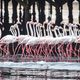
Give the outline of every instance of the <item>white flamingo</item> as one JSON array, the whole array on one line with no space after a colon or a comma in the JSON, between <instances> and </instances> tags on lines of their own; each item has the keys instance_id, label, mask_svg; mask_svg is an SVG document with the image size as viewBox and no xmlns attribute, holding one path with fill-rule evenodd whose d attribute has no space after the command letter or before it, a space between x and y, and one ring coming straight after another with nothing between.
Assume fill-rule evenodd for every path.
<instances>
[{"instance_id":1,"label":"white flamingo","mask_svg":"<svg viewBox=\"0 0 80 80\"><path fill-rule=\"evenodd\" d=\"M57 29L58 31L58 26L55 26L54 30L53 30L55 34L56 37L60 37L59 36L56 31Z\"/></svg>"},{"instance_id":2,"label":"white flamingo","mask_svg":"<svg viewBox=\"0 0 80 80\"><path fill-rule=\"evenodd\" d=\"M20 31L18 25L19 24L20 24L18 21L17 23L11 26L10 29L11 32L13 36L19 36L20 35Z\"/></svg>"},{"instance_id":3,"label":"white flamingo","mask_svg":"<svg viewBox=\"0 0 80 80\"><path fill-rule=\"evenodd\" d=\"M0 39L2 37L2 33L3 27L2 26L2 22L0 22Z\"/></svg>"},{"instance_id":4,"label":"white flamingo","mask_svg":"<svg viewBox=\"0 0 80 80\"><path fill-rule=\"evenodd\" d=\"M21 35L21 36L17 37L18 44L16 48L15 51L17 50L16 55L20 49L20 47L22 47L22 55L24 54L24 50L23 49L25 49L26 48L25 45L28 41L30 38L34 38L32 36L29 36L29 35ZM17 49L18 49L18 50Z\"/></svg>"},{"instance_id":5,"label":"white flamingo","mask_svg":"<svg viewBox=\"0 0 80 80\"><path fill-rule=\"evenodd\" d=\"M43 24L39 23L36 25L36 32L38 37L42 36L42 33L41 29L42 25Z\"/></svg>"},{"instance_id":6,"label":"white flamingo","mask_svg":"<svg viewBox=\"0 0 80 80\"><path fill-rule=\"evenodd\" d=\"M53 36L51 28L52 27L54 26L50 23L48 23L47 28L48 36Z\"/></svg>"},{"instance_id":7,"label":"white flamingo","mask_svg":"<svg viewBox=\"0 0 80 80\"><path fill-rule=\"evenodd\" d=\"M33 26L34 28L34 37L36 37L37 31L37 26L38 22L34 22Z\"/></svg>"},{"instance_id":8,"label":"white flamingo","mask_svg":"<svg viewBox=\"0 0 80 80\"><path fill-rule=\"evenodd\" d=\"M45 22L43 24L44 32L44 36L47 36L46 33L45 25L49 23Z\"/></svg>"},{"instance_id":9,"label":"white flamingo","mask_svg":"<svg viewBox=\"0 0 80 80\"><path fill-rule=\"evenodd\" d=\"M28 26L29 28L29 22L27 22L26 25L27 35L29 35L29 31Z\"/></svg>"},{"instance_id":10,"label":"white flamingo","mask_svg":"<svg viewBox=\"0 0 80 80\"><path fill-rule=\"evenodd\" d=\"M63 36L67 36L67 33L66 24L64 24L63 31Z\"/></svg>"},{"instance_id":11,"label":"white flamingo","mask_svg":"<svg viewBox=\"0 0 80 80\"><path fill-rule=\"evenodd\" d=\"M69 29L69 36L73 35L74 37L74 33L72 29L73 25L74 24L69 23L68 25Z\"/></svg>"},{"instance_id":12,"label":"white flamingo","mask_svg":"<svg viewBox=\"0 0 80 80\"><path fill-rule=\"evenodd\" d=\"M3 38L1 38L1 40L0 40L0 46L5 45L5 46L8 49L5 51L4 49L4 51L6 54L11 54L9 53L9 44L12 43L16 42L16 37L11 35L4 36ZM6 51L7 51L7 52Z\"/></svg>"},{"instance_id":13,"label":"white flamingo","mask_svg":"<svg viewBox=\"0 0 80 80\"><path fill-rule=\"evenodd\" d=\"M26 24L27 35L30 35L31 32L31 36L34 36L35 32L34 28L35 30L34 26L34 22L30 21L29 20ZM30 29L30 34L29 32Z\"/></svg>"},{"instance_id":14,"label":"white flamingo","mask_svg":"<svg viewBox=\"0 0 80 80\"><path fill-rule=\"evenodd\" d=\"M73 31L75 36L78 36L77 32L78 34L78 28L77 30L78 26L75 24L71 27L73 27Z\"/></svg>"},{"instance_id":15,"label":"white flamingo","mask_svg":"<svg viewBox=\"0 0 80 80\"><path fill-rule=\"evenodd\" d=\"M0 28L0 39L2 36L2 32Z\"/></svg>"}]
</instances>

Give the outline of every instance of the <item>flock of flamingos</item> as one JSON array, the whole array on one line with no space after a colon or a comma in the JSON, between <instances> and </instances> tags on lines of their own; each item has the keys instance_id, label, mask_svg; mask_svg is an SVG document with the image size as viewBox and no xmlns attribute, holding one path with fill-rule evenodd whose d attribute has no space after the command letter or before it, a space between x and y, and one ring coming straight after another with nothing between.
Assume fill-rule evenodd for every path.
<instances>
[{"instance_id":1,"label":"flock of flamingos","mask_svg":"<svg viewBox=\"0 0 80 80\"><path fill-rule=\"evenodd\" d=\"M0 41L0 53L1 59L6 60L19 61L17 60L22 61L56 61L54 62L61 61L67 61L76 62L80 62L80 25L78 24L70 24L72 23L67 24L63 24L59 26L56 25L52 22L45 22L42 24L41 24L37 22L34 22L30 21L26 23L26 28L27 34L25 35L20 34L18 23L15 24L10 27L10 32L11 30L12 35L7 35L1 38Z\"/></svg>"}]
</instances>

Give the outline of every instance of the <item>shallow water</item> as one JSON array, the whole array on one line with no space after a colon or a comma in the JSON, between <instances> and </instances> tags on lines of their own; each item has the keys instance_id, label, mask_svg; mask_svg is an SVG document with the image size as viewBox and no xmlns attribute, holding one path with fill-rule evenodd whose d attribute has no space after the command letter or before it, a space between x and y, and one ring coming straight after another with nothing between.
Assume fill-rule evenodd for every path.
<instances>
[{"instance_id":1,"label":"shallow water","mask_svg":"<svg viewBox=\"0 0 80 80\"><path fill-rule=\"evenodd\" d=\"M32 69L54 69L67 70L80 70L80 63L72 62L48 62L40 61L38 62L0 62L0 67L2 68L6 68L4 67L9 68L19 68L26 69L24 68L29 69L27 68Z\"/></svg>"},{"instance_id":2,"label":"shallow water","mask_svg":"<svg viewBox=\"0 0 80 80\"><path fill-rule=\"evenodd\" d=\"M80 75L80 63L72 62L47 62L42 61L38 62L0 62L0 80L57 80L58 76L59 77L61 78L59 79L58 80L63 80L67 79L63 77L66 77L71 78L66 80L76 80L78 79L76 78L79 78L78 80L79 80L80 80L80 77L79 77ZM56 78L51 78L54 77Z\"/></svg>"}]
</instances>

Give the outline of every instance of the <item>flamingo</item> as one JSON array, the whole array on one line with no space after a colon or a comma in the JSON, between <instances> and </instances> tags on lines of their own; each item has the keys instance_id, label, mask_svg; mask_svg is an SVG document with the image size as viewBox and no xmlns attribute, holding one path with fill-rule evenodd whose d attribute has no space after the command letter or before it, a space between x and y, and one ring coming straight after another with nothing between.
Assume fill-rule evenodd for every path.
<instances>
[{"instance_id":1,"label":"flamingo","mask_svg":"<svg viewBox=\"0 0 80 80\"><path fill-rule=\"evenodd\" d=\"M34 25L35 27L35 22L30 21L29 20L26 24L27 35L35 36L35 28Z\"/></svg>"},{"instance_id":2,"label":"flamingo","mask_svg":"<svg viewBox=\"0 0 80 80\"><path fill-rule=\"evenodd\" d=\"M24 51L26 47L25 45L32 37L33 39L33 36L25 35L20 37L19 35L18 39L19 39L18 43L18 47L15 49L19 48L18 49L16 53L16 55L19 51L21 47L22 51L21 55L22 53L21 58L22 58L24 54Z\"/></svg>"},{"instance_id":3,"label":"flamingo","mask_svg":"<svg viewBox=\"0 0 80 80\"><path fill-rule=\"evenodd\" d=\"M10 54L9 49L9 44L12 43L12 45L15 41L16 43L16 37L11 35L6 35L8 36L3 36L5 37L1 38L0 43L0 47L4 52L7 56L8 55ZM2 49L1 45L2 46L3 46L7 49ZM14 52L14 51L13 50L13 52ZM3 54L3 56L4 56L4 55Z\"/></svg>"},{"instance_id":4,"label":"flamingo","mask_svg":"<svg viewBox=\"0 0 80 80\"><path fill-rule=\"evenodd\" d=\"M47 24L49 23L45 22L43 24L44 32L44 36L47 36Z\"/></svg>"},{"instance_id":5,"label":"flamingo","mask_svg":"<svg viewBox=\"0 0 80 80\"><path fill-rule=\"evenodd\" d=\"M67 36L66 24L64 24L63 31L63 36Z\"/></svg>"},{"instance_id":6,"label":"flamingo","mask_svg":"<svg viewBox=\"0 0 80 80\"><path fill-rule=\"evenodd\" d=\"M36 24L36 31L37 37L38 37L42 36L42 32L41 29L42 25L43 24L40 23Z\"/></svg>"},{"instance_id":7,"label":"flamingo","mask_svg":"<svg viewBox=\"0 0 80 80\"><path fill-rule=\"evenodd\" d=\"M0 39L2 36L2 32L0 28Z\"/></svg>"},{"instance_id":8,"label":"flamingo","mask_svg":"<svg viewBox=\"0 0 80 80\"><path fill-rule=\"evenodd\" d=\"M34 22L33 26L34 30L34 37L38 36L37 35L37 26L38 22Z\"/></svg>"},{"instance_id":9,"label":"flamingo","mask_svg":"<svg viewBox=\"0 0 80 80\"><path fill-rule=\"evenodd\" d=\"M56 37L60 37L59 36L56 31L58 30L58 26L55 26L55 28L53 30L55 34Z\"/></svg>"},{"instance_id":10,"label":"flamingo","mask_svg":"<svg viewBox=\"0 0 80 80\"><path fill-rule=\"evenodd\" d=\"M77 35L78 31L78 27L75 23L72 27L73 27L74 36L78 36L78 33Z\"/></svg>"},{"instance_id":11,"label":"flamingo","mask_svg":"<svg viewBox=\"0 0 80 80\"><path fill-rule=\"evenodd\" d=\"M47 26L48 36L53 36L51 28L52 27L54 26L49 22Z\"/></svg>"},{"instance_id":12,"label":"flamingo","mask_svg":"<svg viewBox=\"0 0 80 80\"><path fill-rule=\"evenodd\" d=\"M75 36L73 30L72 31L73 24L69 23L68 25L69 29L69 36L73 35L74 36Z\"/></svg>"},{"instance_id":13,"label":"flamingo","mask_svg":"<svg viewBox=\"0 0 80 80\"><path fill-rule=\"evenodd\" d=\"M18 22L17 23L11 26L10 29L11 32L13 36L19 36L20 34L20 33L19 29L18 24L22 24Z\"/></svg>"},{"instance_id":14,"label":"flamingo","mask_svg":"<svg viewBox=\"0 0 80 80\"><path fill-rule=\"evenodd\" d=\"M0 39L2 36L2 31L4 31L4 28L2 22L0 22Z\"/></svg>"}]
</instances>

